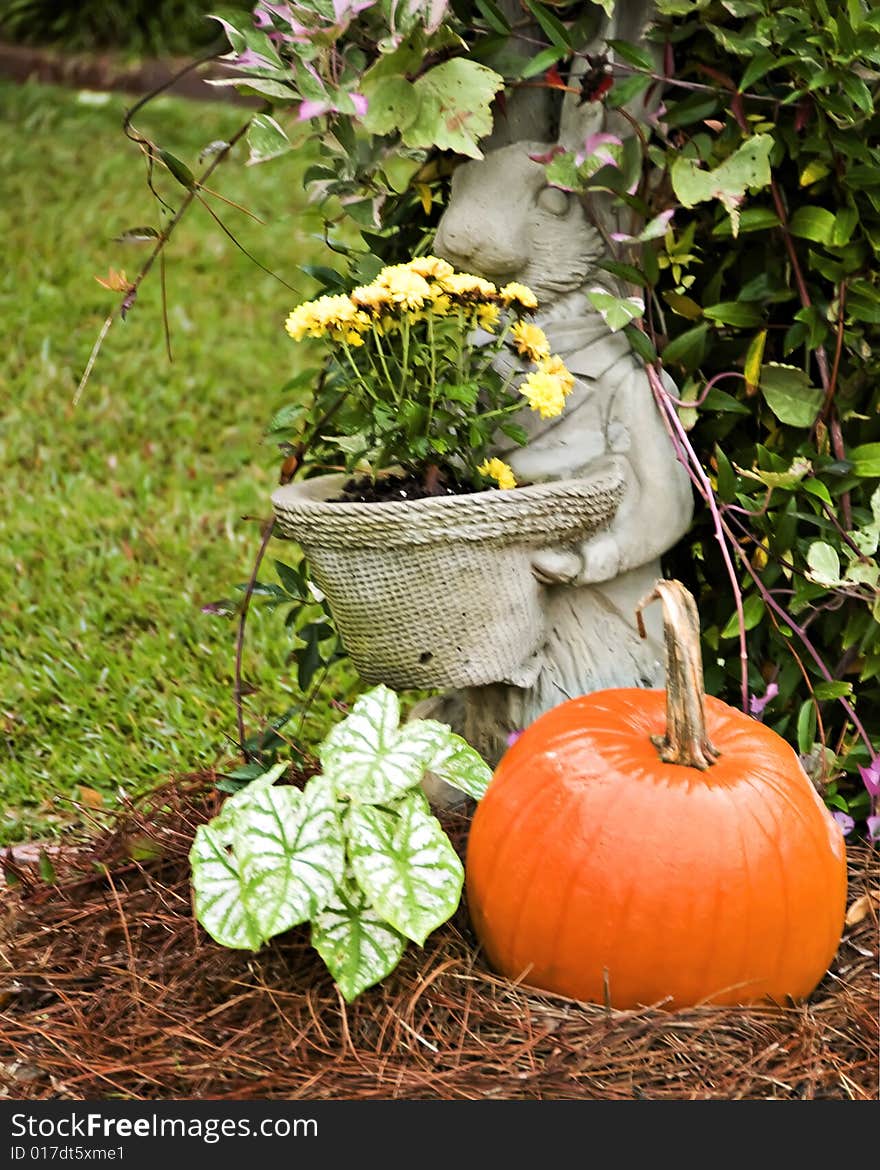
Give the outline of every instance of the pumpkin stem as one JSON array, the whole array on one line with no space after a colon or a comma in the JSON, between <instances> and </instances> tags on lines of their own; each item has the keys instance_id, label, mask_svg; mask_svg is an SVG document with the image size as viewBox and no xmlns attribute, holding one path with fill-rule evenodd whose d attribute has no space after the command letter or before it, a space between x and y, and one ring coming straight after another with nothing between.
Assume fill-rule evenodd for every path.
<instances>
[{"instance_id":1,"label":"pumpkin stem","mask_svg":"<svg viewBox=\"0 0 880 1170\"><path fill-rule=\"evenodd\" d=\"M721 754L707 737L705 726L703 673L700 646L699 616L694 598L681 582L674 580L659 580L653 589L637 606L636 614L640 636L647 636L641 611L654 600L660 600L663 610L666 669L667 723L665 735L651 736L662 761L707 770Z\"/></svg>"}]
</instances>

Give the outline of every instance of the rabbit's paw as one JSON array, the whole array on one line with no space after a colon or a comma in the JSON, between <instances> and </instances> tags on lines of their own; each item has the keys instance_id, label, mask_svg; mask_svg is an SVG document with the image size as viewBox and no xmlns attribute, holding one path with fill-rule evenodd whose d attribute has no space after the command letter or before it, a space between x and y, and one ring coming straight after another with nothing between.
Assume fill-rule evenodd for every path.
<instances>
[{"instance_id":1,"label":"rabbit's paw","mask_svg":"<svg viewBox=\"0 0 880 1170\"><path fill-rule=\"evenodd\" d=\"M582 567L577 576L577 583L582 584L594 584L610 580L618 576L621 568L621 555L620 546L614 536L605 533L597 536L582 546Z\"/></svg>"},{"instance_id":2,"label":"rabbit's paw","mask_svg":"<svg viewBox=\"0 0 880 1170\"><path fill-rule=\"evenodd\" d=\"M562 550L544 549L534 554L531 559L531 568L534 575L540 583L548 585L571 584L580 576L584 563L579 555L570 551Z\"/></svg>"}]
</instances>

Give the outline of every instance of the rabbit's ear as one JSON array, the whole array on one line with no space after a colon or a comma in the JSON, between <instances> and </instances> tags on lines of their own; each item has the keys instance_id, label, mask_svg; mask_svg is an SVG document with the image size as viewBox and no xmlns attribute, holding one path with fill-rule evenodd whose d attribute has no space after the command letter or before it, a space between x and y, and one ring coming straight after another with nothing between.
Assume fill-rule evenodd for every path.
<instances>
[{"instance_id":1,"label":"rabbit's ear","mask_svg":"<svg viewBox=\"0 0 880 1170\"><path fill-rule=\"evenodd\" d=\"M617 0L612 17L603 21L599 33L582 48L572 67L568 84L576 89L590 69L589 58L602 57L614 63L614 51L607 46L609 41L622 40L640 44L656 61L659 68L661 62L659 48L643 41L644 34L655 14L654 0ZM576 94L566 93L561 109L558 142L568 150L579 151L590 136L605 131L613 133L621 138L633 135L632 125L627 118L607 109L602 101L584 101ZM637 123L660 104L659 87L653 85L646 96L642 95L622 107Z\"/></svg>"}]
</instances>

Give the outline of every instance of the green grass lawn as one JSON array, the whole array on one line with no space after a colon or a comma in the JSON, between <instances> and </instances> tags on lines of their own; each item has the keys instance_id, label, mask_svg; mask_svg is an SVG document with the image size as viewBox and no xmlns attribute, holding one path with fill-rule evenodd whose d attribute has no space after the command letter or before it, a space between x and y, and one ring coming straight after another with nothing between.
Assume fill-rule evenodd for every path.
<instances>
[{"instance_id":1,"label":"green grass lawn","mask_svg":"<svg viewBox=\"0 0 880 1170\"><path fill-rule=\"evenodd\" d=\"M119 297L95 281L112 267L134 276L147 254L142 246L114 244L113 237L137 225L159 224L142 157L120 128L129 97L85 95L45 86L0 83L0 235L4 241L0 299L5 341L0 367L0 729L0 843L26 839L76 815L70 799L113 804L118 793L139 792L173 775L227 763L235 757L234 621L202 613L202 605L231 594L250 574L281 456L263 434L274 411L287 400L281 388L296 370L297 354L282 328L286 314L300 298L250 263L198 205L191 209L167 248L167 280L173 363L165 356L158 267L150 274L127 321L112 326L78 406L72 400L102 322ZM319 220L305 202L300 179L305 160L291 156L246 169L244 147L215 173L211 185L261 215L263 226L215 200L214 206L247 248L307 296L315 288L297 265L321 257ZM249 732L299 699L281 613L253 609L245 649ZM137 118L139 128L196 170L199 150L234 133L247 112L229 105L160 98ZM292 559L292 546L272 541L264 575L272 580L271 559ZM183 192L166 176L160 190L174 203ZM320 703L307 718L321 723Z\"/></svg>"}]
</instances>

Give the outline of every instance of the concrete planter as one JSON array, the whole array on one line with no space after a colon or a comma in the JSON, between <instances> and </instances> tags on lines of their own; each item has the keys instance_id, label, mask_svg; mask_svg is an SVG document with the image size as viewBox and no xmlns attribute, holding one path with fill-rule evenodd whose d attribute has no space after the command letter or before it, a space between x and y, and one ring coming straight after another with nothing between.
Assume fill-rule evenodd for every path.
<instances>
[{"instance_id":1,"label":"concrete planter","mask_svg":"<svg viewBox=\"0 0 880 1170\"><path fill-rule=\"evenodd\" d=\"M282 535L298 542L309 561L313 577L326 596L347 652L364 681L398 688L474 687L500 682L519 687L532 685L540 668L540 651L545 641L546 591L531 572L531 557L538 548L575 546L610 523L624 489L617 469L608 464L589 477L406 502L352 503L333 501L349 476L327 475L285 485L272 494L273 509Z\"/></svg>"}]
</instances>

